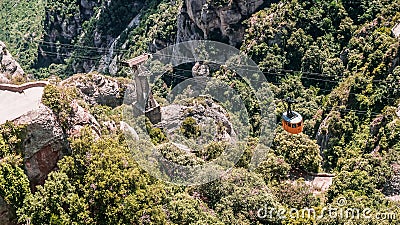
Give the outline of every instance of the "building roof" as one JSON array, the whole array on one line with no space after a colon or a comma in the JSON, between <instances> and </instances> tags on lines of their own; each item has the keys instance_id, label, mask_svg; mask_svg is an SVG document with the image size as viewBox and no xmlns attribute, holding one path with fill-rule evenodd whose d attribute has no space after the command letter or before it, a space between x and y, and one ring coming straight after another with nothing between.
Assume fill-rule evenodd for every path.
<instances>
[{"instance_id":1,"label":"building roof","mask_svg":"<svg viewBox=\"0 0 400 225\"><path fill-rule=\"evenodd\" d=\"M133 68L134 67L136 67L141 64L148 60L150 56L150 54L143 54L141 55L136 57L128 60L124 62L122 62L122 65Z\"/></svg>"},{"instance_id":2,"label":"building roof","mask_svg":"<svg viewBox=\"0 0 400 225\"><path fill-rule=\"evenodd\" d=\"M295 115L295 116L291 118L290 119L287 115L287 112L284 112L282 116L282 119L288 122L296 124L297 123L301 122L303 120L302 116L298 113L294 111L291 112Z\"/></svg>"}]
</instances>

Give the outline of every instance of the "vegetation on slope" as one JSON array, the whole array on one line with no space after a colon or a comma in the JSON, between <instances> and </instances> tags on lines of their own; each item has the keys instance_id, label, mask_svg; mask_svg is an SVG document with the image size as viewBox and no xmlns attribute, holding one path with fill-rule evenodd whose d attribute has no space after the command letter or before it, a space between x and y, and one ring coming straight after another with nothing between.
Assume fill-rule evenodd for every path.
<instances>
[{"instance_id":1,"label":"vegetation on slope","mask_svg":"<svg viewBox=\"0 0 400 225\"><path fill-rule=\"evenodd\" d=\"M36 62L38 54L38 42L41 38L44 30L43 25L46 1L42 0L33 1L27 0L13 1L15 0L2 0L0 3L0 40L6 43L11 53L24 69L29 72Z\"/></svg>"}]
</instances>

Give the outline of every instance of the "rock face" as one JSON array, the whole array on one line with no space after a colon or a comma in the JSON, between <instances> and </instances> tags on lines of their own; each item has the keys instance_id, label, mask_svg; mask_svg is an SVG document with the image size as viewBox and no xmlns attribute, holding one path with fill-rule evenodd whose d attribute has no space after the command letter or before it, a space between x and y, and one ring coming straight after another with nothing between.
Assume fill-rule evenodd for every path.
<instances>
[{"instance_id":1,"label":"rock face","mask_svg":"<svg viewBox=\"0 0 400 225\"><path fill-rule=\"evenodd\" d=\"M59 46L54 44L58 42L65 44L70 44L82 31L82 24L86 21L90 19L94 14L94 8L100 5L100 0L82 0L77 8L78 12L72 12L73 16L61 15L59 10L46 10L46 18L44 22L44 26L47 30L44 39L46 42L39 46L39 56L38 60L40 65L49 65L52 63L62 63L65 56L71 53L71 48L59 48ZM44 52L52 52L52 54L48 54Z\"/></svg>"},{"instance_id":2,"label":"rock face","mask_svg":"<svg viewBox=\"0 0 400 225\"><path fill-rule=\"evenodd\" d=\"M68 135L73 136L78 135L83 127L87 124L93 131L93 133L95 137L99 138L101 134L101 129L99 124L92 114L91 115L88 111L83 108L75 101L74 100L71 104L73 111L73 112L68 122L70 128L68 132Z\"/></svg>"},{"instance_id":3,"label":"rock face","mask_svg":"<svg viewBox=\"0 0 400 225\"><path fill-rule=\"evenodd\" d=\"M210 72L210 70L209 66L204 64L200 64L199 62L195 62L197 63L193 66L192 71L192 75L193 77L200 76L209 76Z\"/></svg>"},{"instance_id":4,"label":"rock face","mask_svg":"<svg viewBox=\"0 0 400 225\"><path fill-rule=\"evenodd\" d=\"M97 104L109 106L114 108L122 104L123 99L124 95L125 86L121 83L116 80L99 74L94 73L87 75L77 75L70 78L61 83L60 85L65 86L70 86L75 87L79 90L80 94L87 103L92 104Z\"/></svg>"},{"instance_id":5,"label":"rock face","mask_svg":"<svg viewBox=\"0 0 400 225\"><path fill-rule=\"evenodd\" d=\"M332 135L331 133L330 126L330 122L332 122L332 118L334 118L338 119L337 114L336 116L334 115L328 114L328 116L324 118L324 119L320 125L317 132L316 137L317 142L320 147L320 151L322 156L323 154L323 150L325 150L328 146L329 141Z\"/></svg>"},{"instance_id":6,"label":"rock face","mask_svg":"<svg viewBox=\"0 0 400 225\"><path fill-rule=\"evenodd\" d=\"M14 210L5 202L3 198L0 197L0 224L3 225L15 225L17 224L16 217Z\"/></svg>"},{"instance_id":7,"label":"rock face","mask_svg":"<svg viewBox=\"0 0 400 225\"><path fill-rule=\"evenodd\" d=\"M13 81L25 81L24 71L18 63L12 56L7 49L5 44L4 43L0 41L0 83L10 83Z\"/></svg>"},{"instance_id":8,"label":"rock face","mask_svg":"<svg viewBox=\"0 0 400 225\"><path fill-rule=\"evenodd\" d=\"M392 28L392 32L395 37L398 38L400 37L400 23L398 23Z\"/></svg>"},{"instance_id":9,"label":"rock face","mask_svg":"<svg viewBox=\"0 0 400 225\"><path fill-rule=\"evenodd\" d=\"M39 109L27 113L14 121L15 124L23 124L27 125L26 135L23 144L26 171L32 190L37 185L43 184L48 174L55 169L58 161L67 150L67 142L63 131L56 117L50 109L43 105L41 105Z\"/></svg>"},{"instance_id":10,"label":"rock face","mask_svg":"<svg viewBox=\"0 0 400 225\"><path fill-rule=\"evenodd\" d=\"M81 0L72 2L68 1L61 3L70 8L66 13L56 9L50 9L46 10L46 17L44 27L46 28L44 41L39 48L39 57L38 64L41 66L47 66L53 63L62 63L76 48L69 46L74 44L89 47L99 48L96 50L91 49L91 56L96 55L96 57L89 57L84 60L73 60L71 65L74 73L87 73L91 71L95 68L99 71L115 73L116 62L117 60L114 48L119 40L119 37L123 32L125 28L131 28L137 25L135 17L139 14L140 10L146 5L146 1L134 0L130 1L92 0ZM91 25L89 30L82 24L92 19L97 22ZM101 56L100 64L98 64L97 56ZM78 55L84 54L78 51ZM120 15L123 13L129 13L125 15ZM65 45L60 47L59 43ZM121 40L122 43L126 40Z\"/></svg>"},{"instance_id":11,"label":"rock face","mask_svg":"<svg viewBox=\"0 0 400 225\"><path fill-rule=\"evenodd\" d=\"M233 0L226 3L223 1L214 1L202 0L185 0L184 6L178 19L178 42L190 40L206 39L222 41L234 46L240 45L243 39L244 31L245 27L241 25L242 21L246 19L265 3L268 1L260 0Z\"/></svg>"},{"instance_id":12,"label":"rock face","mask_svg":"<svg viewBox=\"0 0 400 225\"><path fill-rule=\"evenodd\" d=\"M201 128L201 131L208 134L215 135L211 138L215 141L223 141L234 142L236 139L236 134L233 128L232 124L227 116L227 112L219 105L215 103L210 99L206 99L206 104L195 104L191 106L186 106L174 104L161 108L162 116L162 121L155 126L162 128L167 131L168 136L173 136L174 132L178 131L181 125L185 118L189 117L193 117Z\"/></svg>"}]
</instances>

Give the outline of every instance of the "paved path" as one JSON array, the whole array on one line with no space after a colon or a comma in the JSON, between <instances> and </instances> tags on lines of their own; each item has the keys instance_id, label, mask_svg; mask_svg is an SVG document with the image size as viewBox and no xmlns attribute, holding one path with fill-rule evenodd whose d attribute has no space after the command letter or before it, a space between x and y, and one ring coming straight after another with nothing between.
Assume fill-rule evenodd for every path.
<instances>
[{"instance_id":1,"label":"paved path","mask_svg":"<svg viewBox=\"0 0 400 225\"><path fill-rule=\"evenodd\" d=\"M39 108L40 103L44 88L45 87L30 87L22 91L16 91L5 90L0 88L0 124L4 124L7 120L11 121L27 113L28 112Z\"/></svg>"}]
</instances>

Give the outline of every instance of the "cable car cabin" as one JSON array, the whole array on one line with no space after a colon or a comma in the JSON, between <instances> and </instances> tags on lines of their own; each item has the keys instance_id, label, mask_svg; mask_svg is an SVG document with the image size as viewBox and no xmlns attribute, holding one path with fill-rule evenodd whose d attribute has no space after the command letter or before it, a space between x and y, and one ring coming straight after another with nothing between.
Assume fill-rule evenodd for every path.
<instances>
[{"instance_id":1,"label":"cable car cabin","mask_svg":"<svg viewBox=\"0 0 400 225\"><path fill-rule=\"evenodd\" d=\"M303 128L303 120L302 116L298 113L294 111L290 111L289 116L287 111L282 114L282 123L283 129L292 134L297 134L302 132Z\"/></svg>"}]
</instances>

